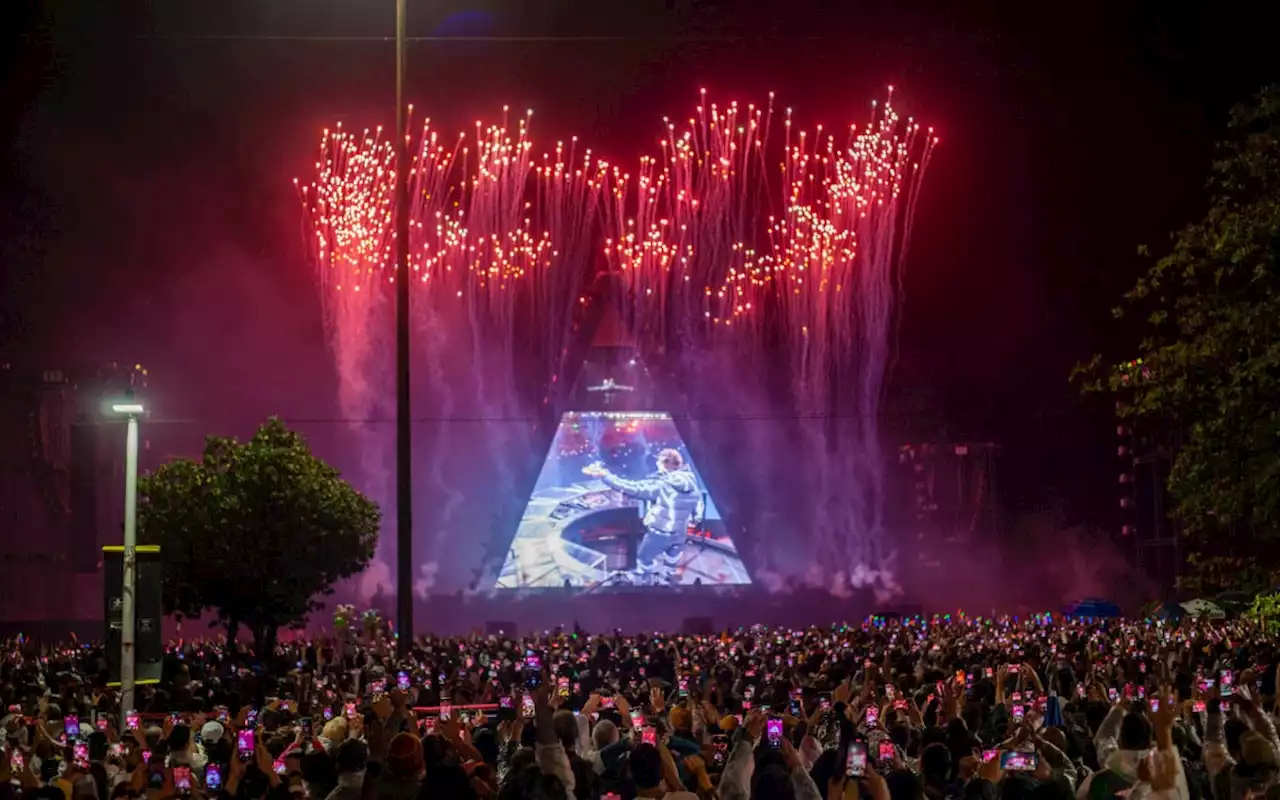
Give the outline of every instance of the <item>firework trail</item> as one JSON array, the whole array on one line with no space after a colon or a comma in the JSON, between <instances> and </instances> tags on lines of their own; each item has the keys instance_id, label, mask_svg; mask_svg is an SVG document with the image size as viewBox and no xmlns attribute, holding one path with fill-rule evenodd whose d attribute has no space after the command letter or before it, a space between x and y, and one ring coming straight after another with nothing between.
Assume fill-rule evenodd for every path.
<instances>
[{"instance_id":1,"label":"firework trail","mask_svg":"<svg viewBox=\"0 0 1280 800\"><path fill-rule=\"evenodd\" d=\"M794 130L790 109L786 110L778 199L771 199L768 136L773 120L772 97L766 107L709 104L704 96L684 129L668 121L660 159L643 158L637 176L614 170L612 201L606 206L611 235L605 250L612 267L627 278L634 317L645 322L658 350L682 349L686 364L696 359L721 396L727 379L740 387L739 398L756 398L768 375L749 375L753 368L772 370L783 360L790 386L787 407L798 427L779 450L776 427L739 424L740 435L758 438L759 452L793 452L787 468L816 492L798 506L822 509L802 524L814 532L813 551L836 561L850 581L892 588L892 555L885 546L883 526L884 465L877 432L898 299L897 282L922 178L936 140L911 119L903 120L887 101L865 127L851 126L844 142L818 128L812 133ZM761 213L767 214L763 240L753 239Z\"/></svg>"},{"instance_id":2,"label":"firework trail","mask_svg":"<svg viewBox=\"0 0 1280 800\"><path fill-rule=\"evenodd\" d=\"M415 381L415 440L428 443L430 487L442 501L426 509L436 548L446 545L464 497L476 494L472 482L485 483L497 497L515 493L524 470L513 453L532 453L527 406L519 388L517 363L538 363L543 383L562 366L573 309L594 250L590 236L602 181L589 149L579 153L575 140L535 158L526 115L510 126L506 108L500 125L476 123L474 133L445 139L425 120L409 169L411 207L410 272L413 288L414 361L426 365L425 381ZM312 256L320 275L323 300L340 382L339 400L344 416L357 421L383 414L391 391L394 259L394 149L379 129L357 136L339 129L324 134L315 182L299 188ZM377 436L357 423L365 475L375 498L387 500L390 435ZM459 462L478 463L490 471L489 476L469 475Z\"/></svg>"}]
</instances>

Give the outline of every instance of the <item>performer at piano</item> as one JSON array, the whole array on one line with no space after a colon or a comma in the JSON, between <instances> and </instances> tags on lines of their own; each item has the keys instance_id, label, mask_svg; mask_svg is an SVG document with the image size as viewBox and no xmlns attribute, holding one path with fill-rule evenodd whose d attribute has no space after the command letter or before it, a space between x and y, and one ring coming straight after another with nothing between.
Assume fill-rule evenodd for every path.
<instances>
[{"instance_id":1,"label":"performer at piano","mask_svg":"<svg viewBox=\"0 0 1280 800\"><path fill-rule=\"evenodd\" d=\"M637 569L641 583L664 586L671 585L685 542L689 526L700 524L705 510L703 496L692 473L678 450L666 448L657 454L657 473L647 479L629 480L616 476L598 462L583 469L584 474L598 478L608 486L630 497L645 501L647 506L644 518L645 534L637 550Z\"/></svg>"}]
</instances>

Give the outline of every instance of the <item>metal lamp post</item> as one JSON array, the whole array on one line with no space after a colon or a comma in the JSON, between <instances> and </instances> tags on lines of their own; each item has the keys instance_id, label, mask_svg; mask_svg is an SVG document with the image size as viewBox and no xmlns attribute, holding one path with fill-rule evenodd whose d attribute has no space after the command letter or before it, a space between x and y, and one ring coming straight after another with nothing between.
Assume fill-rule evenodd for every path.
<instances>
[{"instance_id":1,"label":"metal lamp post","mask_svg":"<svg viewBox=\"0 0 1280 800\"><path fill-rule=\"evenodd\" d=\"M413 635L413 605L411 444L409 288L409 208L408 175L409 171L408 116L404 98L406 74L406 0L396 0L396 101L395 250L396 261L395 284L396 397L397 593L396 631L398 651L402 657L409 651Z\"/></svg>"},{"instance_id":2,"label":"metal lamp post","mask_svg":"<svg viewBox=\"0 0 1280 800\"><path fill-rule=\"evenodd\" d=\"M127 421L125 480L122 623L120 672L121 688L121 730L125 729L125 714L135 707L135 647L137 560L136 556L137 538L137 488L139 433L138 422L145 409L141 403L133 400L111 403L111 413L125 416Z\"/></svg>"}]
</instances>

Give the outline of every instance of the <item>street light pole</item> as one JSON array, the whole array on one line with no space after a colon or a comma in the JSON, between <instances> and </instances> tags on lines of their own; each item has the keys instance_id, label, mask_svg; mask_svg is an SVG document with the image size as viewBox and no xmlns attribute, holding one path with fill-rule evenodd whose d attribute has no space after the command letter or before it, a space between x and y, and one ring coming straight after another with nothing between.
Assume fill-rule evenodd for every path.
<instances>
[{"instance_id":1,"label":"street light pole","mask_svg":"<svg viewBox=\"0 0 1280 800\"><path fill-rule=\"evenodd\" d=\"M112 404L112 411L127 417L125 476L124 533L121 650L120 673L121 690L120 713L120 730L125 730L125 715L135 708L136 608L137 562L136 556L137 538L137 488L139 433L139 417L145 408L139 403L129 401Z\"/></svg>"},{"instance_id":2,"label":"street light pole","mask_svg":"<svg viewBox=\"0 0 1280 800\"><path fill-rule=\"evenodd\" d=\"M413 606L411 440L409 301L409 206L408 177L409 173L408 116L404 97L406 74L406 0L396 0L396 127L395 220L396 264L395 281L396 366L397 566L397 603L396 626L399 654L407 655L413 635Z\"/></svg>"}]
</instances>

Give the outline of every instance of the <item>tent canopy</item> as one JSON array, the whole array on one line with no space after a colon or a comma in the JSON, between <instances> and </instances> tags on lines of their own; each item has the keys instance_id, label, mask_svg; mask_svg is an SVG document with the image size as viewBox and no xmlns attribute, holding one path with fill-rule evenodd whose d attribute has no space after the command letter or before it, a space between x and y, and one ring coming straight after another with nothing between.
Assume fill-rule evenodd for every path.
<instances>
[{"instance_id":1,"label":"tent canopy","mask_svg":"<svg viewBox=\"0 0 1280 800\"><path fill-rule=\"evenodd\" d=\"M1224 609L1210 600L1198 598L1180 604L1189 615L1219 619L1225 618L1227 615Z\"/></svg>"}]
</instances>

